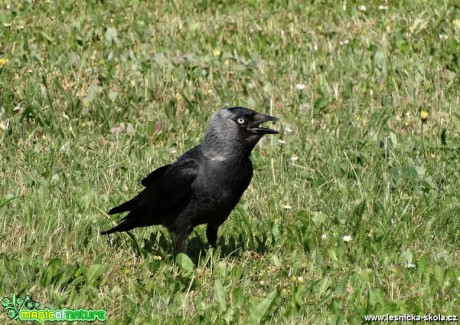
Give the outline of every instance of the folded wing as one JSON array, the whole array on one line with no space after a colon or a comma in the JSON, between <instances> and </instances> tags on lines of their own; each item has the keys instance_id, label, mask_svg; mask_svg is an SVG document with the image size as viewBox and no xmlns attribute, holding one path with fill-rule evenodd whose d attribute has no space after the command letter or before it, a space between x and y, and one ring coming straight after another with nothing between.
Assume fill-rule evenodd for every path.
<instances>
[{"instance_id":1,"label":"folded wing","mask_svg":"<svg viewBox=\"0 0 460 325\"><path fill-rule=\"evenodd\" d=\"M174 164L164 166L159 168L144 178L141 182L146 188L132 199L110 210L108 214L113 214L130 211L119 225L109 230L101 233L104 234L109 234L114 232L131 230L136 227L140 227L160 224L164 224L167 219L174 217L183 210L190 200L193 193L193 185L198 173L199 164L197 160L189 158L176 161Z\"/></svg>"}]
</instances>

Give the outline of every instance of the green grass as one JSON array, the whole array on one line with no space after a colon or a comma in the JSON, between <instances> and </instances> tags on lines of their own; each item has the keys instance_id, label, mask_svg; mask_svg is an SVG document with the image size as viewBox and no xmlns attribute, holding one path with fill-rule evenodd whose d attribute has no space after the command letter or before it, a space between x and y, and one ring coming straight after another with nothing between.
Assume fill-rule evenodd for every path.
<instances>
[{"instance_id":1,"label":"green grass","mask_svg":"<svg viewBox=\"0 0 460 325\"><path fill-rule=\"evenodd\" d=\"M355 1L249 1L198 1L194 4L184 1L14 1L0 6L0 57L9 61L0 67L0 289L2 296L28 295L48 308L107 309L109 323L222 323L321 324L362 323L366 314L460 314L460 180L458 176L460 153L460 7L456 1L388 1L386 9L378 2L367 3L364 12ZM212 114L221 107L241 105L280 117L281 136L266 137L252 154L256 172L252 184L221 230L217 250L208 250L203 227L196 228L189 241L189 259L183 256L174 264L169 234L161 227L143 228L105 238L98 233L114 225L120 218L108 216L105 211L139 192L141 178L200 142ZM430 116L422 131L419 110L429 110Z\"/></svg>"}]
</instances>

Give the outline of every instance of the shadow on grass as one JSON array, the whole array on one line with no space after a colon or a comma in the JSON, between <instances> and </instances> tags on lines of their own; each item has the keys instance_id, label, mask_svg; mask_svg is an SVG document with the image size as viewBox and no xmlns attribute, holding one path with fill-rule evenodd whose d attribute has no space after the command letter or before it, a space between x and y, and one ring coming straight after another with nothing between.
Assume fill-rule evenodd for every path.
<instances>
[{"instance_id":1,"label":"shadow on grass","mask_svg":"<svg viewBox=\"0 0 460 325\"><path fill-rule=\"evenodd\" d=\"M222 237L218 240L216 249L219 258L229 258L240 259L244 252L249 252L252 254L264 254L269 250L265 244L265 238L262 236L253 236L249 240L241 234L237 236ZM208 250L211 248L204 236L201 236L195 232L190 238L187 249L187 254L196 266L202 258L207 255Z\"/></svg>"},{"instance_id":2,"label":"shadow on grass","mask_svg":"<svg viewBox=\"0 0 460 325\"><path fill-rule=\"evenodd\" d=\"M174 241L167 231L162 228L153 229L149 237L143 238L133 231L122 233L108 235L106 244L111 247L119 249L127 249L132 251L138 256L146 257L148 255L153 255L160 256L166 261L174 261ZM218 252L219 258L233 258L240 259L244 252L249 252L252 254L262 254L266 253L268 249L265 243L266 241L264 236L251 236L251 238L247 238L242 234L235 236L222 237L218 239L216 251ZM206 239L204 232L195 230L189 237L187 248L187 254L196 266L199 264L200 259L203 259L211 248Z\"/></svg>"}]
</instances>

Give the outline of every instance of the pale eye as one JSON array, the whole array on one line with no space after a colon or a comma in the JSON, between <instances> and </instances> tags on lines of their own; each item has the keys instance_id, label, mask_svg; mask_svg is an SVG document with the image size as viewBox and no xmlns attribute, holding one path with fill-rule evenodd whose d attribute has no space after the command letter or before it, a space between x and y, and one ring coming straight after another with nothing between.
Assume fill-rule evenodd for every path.
<instances>
[{"instance_id":1,"label":"pale eye","mask_svg":"<svg viewBox=\"0 0 460 325\"><path fill-rule=\"evenodd\" d=\"M245 119L243 118L238 118L237 122L239 123L237 124L244 124L245 123Z\"/></svg>"}]
</instances>

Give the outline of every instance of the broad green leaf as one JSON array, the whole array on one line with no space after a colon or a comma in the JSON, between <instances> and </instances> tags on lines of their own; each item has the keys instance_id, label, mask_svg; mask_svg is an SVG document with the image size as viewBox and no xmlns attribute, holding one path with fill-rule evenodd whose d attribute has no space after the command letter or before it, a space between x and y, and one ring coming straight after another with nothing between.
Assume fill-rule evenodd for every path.
<instances>
[{"instance_id":1,"label":"broad green leaf","mask_svg":"<svg viewBox=\"0 0 460 325\"><path fill-rule=\"evenodd\" d=\"M280 236L279 224L277 223L275 223L272 228L272 234L274 239L277 240Z\"/></svg>"},{"instance_id":2,"label":"broad green leaf","mask_svg":"<svg viewBox=\"0 0 460 325\"><path fill-rule=\"evenodd\" d=\"M327 106L329 104L328 100L322 97L320 97L315 101L314 108L320 110L321 110Z\"/></svg>"},{"instance_id":3,"label":"broad green leaf","mask_svg":"<svg viewBox=\"0 0 460 325\"><path fill-rule=\"evenodd\" d=\"M90 284L94 282L96 280L106 271L107 267L106 265L100 264L92 264L94 265L90 265L88 269L85 273L85 277L88 284Z\"/></svg>"},{"instance_id":4,"label":"broad green leaf","mask_svg":"<svg viewBox=\"0 0 460 325\"><path fill-rule=\"evenodd\" d=\"M220 307L220 311L222 312L226 310L227 306L224 289L222 284L220 280L218 278L216 281L215 279L215 284L214 288L216 300L218 301Z\"/></svg>"},{"instance_id":5,"label":"broad green leaf","mask_svg":"<svg viewBox=\"0 0 460 325\"><path fill-rule=\"evenodd\" d=\"M63 261L62 260L58 258L53 258L49 263L47 268L45 272L45 280L44 285L47 286L51 283L52 278L58 274L58 271L63 263Z\"/></svg>"},{"instance_id":6,"label":"broad green leaf","mask_svg":"<svg viewBox=\"0 0 460 325\"><path fill-rule=\"evenodd\" d=\"M193 262L186 254L180 253L176 256L176 258L175 260L177 265L183 270L189 273L192 273L195 267Z\"/></svg>"},{"instance_id":7,"label":"broad green leaf","mask_svg":"<svg viewBox=\"0 0 460 325\"><path fill-rule=\"evenodd\" d=\"M233 295L234 299L234 306L237 306L235 307L240 308L244 303L244 295L243 291L239 288L236 288L234 291Z\"/></svg>"},{"instance_id":8,"label":"broad green leaf","mask_svg":"<svg viewBox=\"0 0 460 325\"><path fill-rule=\"evenodd\" d=\"M100 87L97 85L93 83L88 89L88 91L86 99L88 102L92 102L100 92Z\"/></svg>"},{"instance_id":9,"label":"broad green leaf","mask_svg":"<svg viewBox=\"0 0 460 325\"><path fill-rule=\"evenodd\" d=\"M334 294L337 295L342 295L346 293L347 284L348 284L349 275L346 275L338 282L336 287L334 291Z\"/></svg>"},{"instance_id":10,"label":"broad green leaf","mask_svg":"<svg viewBox=\"0 0 460 325\"><path fill-rule=\"evenodd\" d=\"M105 36L106 40L110 43L112 43L117 40L117 31L116 29L112 27L108 27L106 31Z\"/></svg>"},{"instance_id":11,"label":"broad green leaf","mask_svg":"<svg viewBox=\"0 0 460 325\"><path fill-rule=\"evenodd\" d=\"M258 304L253 308L251 314L249 315L247 323L250 324L260 324L260 323L262 319L268 312L271 305L277 296L278 295L277 290L274 290L265 298Z\"/></svg>"},{"instance_id":12,"label":"broad green leaf","mask_svg":"<svg viewBox=\"0 0 460 325\"><path fill-rule=\"evenodd\" d=\"M312 222L316 225L322 225L327 219L327 215L320 211L321 212L314 212L311 218Z\"/></svg>"},{"instance_id":13,"label":"broad green leaf","mask_svg":"<svg viewBox=\"0 0 460 325\"><path fill-rule=\"evenodd\" d=\"M452 120L455 125L458 128L456 129L460 129L460 114L458 113L453 113L452 116Z\"/></svg>"},{"instance_id":14,"label":"broad green leaf","mask_svg":"<svg viewBox=\"0 0 460 325\"><path fill-rule=\"evenodd\" d=\"M409 180L414 180L418 179L418 173L415 167L411 166L401 167L401 173L403 177Z\"/></svg>"},{"instance_id":15,"label":"broad green leaf","mask_svg":"<svg viewBox=\"0 0 460 325\"><path fill-rule=\"evenodd\" d=\"M444 281L444 277L445 273L443 269L443 268L438 265L434 265L433 268L433 273L436 280L439 284L442 284Z\"/></svg>"},{"instance_id":16,"label":"broad green leaf","mask_svg":"<svg viewBox=\"0 0 460 325\"><path fill-rule=\"evenodd\" d=\"M384 303L384 295L383 291L379 288L370 288L369 291L368 295L369 305L374 306L379 305L377 304L383 305Z\"/></svg>"},{"instance_id":17,"label":"broad green leaf","mask_svg":"<svg viewBox=\"0 0 460 325\"><path fill-rule=\"evenodd\" d=\"M389 136L390 134L390 139L393 146L396 147L398 144L397 135L394 133L390 131Z\"/></svg>"}]
</instances>

